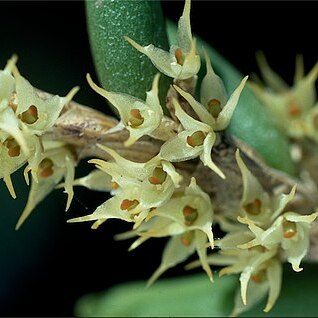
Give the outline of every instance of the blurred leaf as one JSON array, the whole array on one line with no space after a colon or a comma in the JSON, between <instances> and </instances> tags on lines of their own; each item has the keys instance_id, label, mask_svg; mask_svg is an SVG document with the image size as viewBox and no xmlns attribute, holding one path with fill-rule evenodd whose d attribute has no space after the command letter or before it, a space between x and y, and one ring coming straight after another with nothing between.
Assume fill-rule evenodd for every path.
<instances>
[{"instance_id":1,"label":"blurred leaf","mask_svg":"<svg viewBox=\"0 0 318 318\"><path fill-rule=\"evenodd\" d=\"M170 317L183 316L228 316L232 309L234 293L239 279L235 276L229 276L220 278L216 278L213 285L204 274L196 274L181 278L172 278L159 280L154 285L147 289L145 287L147 283L142 281L136 282L132 282L116 286L105 292L87 295L81 298L76 305L75 310L75 316L89 317L100 316L109 317L122 316L139 317L143 316L150 317L168 316Z\"/></svg>"},{"instance_id":2,"label":"blurred leaf","mask_svg":"<svg viewBox=\"0 0 318 318\"><path fill-rule=\"evenodd\" d=\"M265 108L247 85L244 89L239 101L228 129L229 132L247 143L255 149L265 160L272 167L283 171L291 175L295 175L295 168L290 156L289 141L275 126ZM201 39L197 37L197 47L202 56L202 46L206 49L211 59L212 65L215 70L223 80L228 93L232 93L244 76L208 44ZM172 44L175 41L176 27L174 23L168 22L167 27L169 40ZM205 66L201 65L201 72L205 73Z\"/></svg>"},{"instance_id":3,"label":"blurred leaf","mask_svg":"<svg viewBox=\"0 0 318 318\"><path fill-rule=\"evenodd\" d=\"M93 1L87 0L86 5L87 23L92 55L97 73L102 87L107 90L125 93L144 99L147 91L151 88L153 77L158 71L146 56L140 53L122 38L127 35L141 45L153 44L165 50L169 50L164 18L163 18L160 1L149 1L141 0L129 1L95 0ZM160 84L162 99L166 93L170 80L162 74Z\"/></svg>"}]
</instances>

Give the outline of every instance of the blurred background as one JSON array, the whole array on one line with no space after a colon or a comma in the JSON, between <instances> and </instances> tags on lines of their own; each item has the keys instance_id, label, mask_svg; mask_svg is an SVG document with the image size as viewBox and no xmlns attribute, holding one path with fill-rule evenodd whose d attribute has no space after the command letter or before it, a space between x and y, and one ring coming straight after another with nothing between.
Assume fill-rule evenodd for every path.
<instances>
[{"instance_id":1,"label":"blurred background","mask_svg":"<svg viewBox=\"0 0 318 318\"><path fill-rule=\"evenodd\" d=\"M165 240L151 241L133 252L127 253L130 242L113 240L114 234L130 229L126 225L116 221L110 221L97 230L91 230L88 223L66 224L66 220L85 210L89 215L96 207L107 199L107 195L93 192L80 188L75 188L75 197L70 210L65 214L66 195L57 190L41 203L18 232L13 229L26 201L27 189L19 171L13 177L19 199L12 200L2 182L0 186L0 316L72 316L75 301L84 294L103 290L116 284L132 280L147 279L159 264ZM79 85L81 89L74 99L78 102L88 105L110 114L105 101L91 90L84 79L87 71L96 79L86 31L84 1L0 1L0 66L4 67L8 58L15 53L19 56L18 65L20 71L34 86L51 93L65 95L72 87ZM317 2L232 1L193 1L191 14L193 31L212 45L244 74L258 71L255 59L255 50L263 50L271 66L291 83L293 78L295 55L300 52L304 55L306 72L317 62L318 48L315 19L318 6ZM163 13L176 22L183 11L183 1L162 1ZM166 272L165 277L186 275L181 266ZM77 176L83 176L90 168L84 161L77 170Z\"/></svg>"}]
</instances>

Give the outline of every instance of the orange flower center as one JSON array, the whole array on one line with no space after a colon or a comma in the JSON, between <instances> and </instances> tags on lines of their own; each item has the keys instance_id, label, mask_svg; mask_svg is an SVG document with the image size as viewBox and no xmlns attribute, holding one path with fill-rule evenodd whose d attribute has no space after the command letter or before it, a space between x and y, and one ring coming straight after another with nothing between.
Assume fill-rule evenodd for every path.
<instances>
[{"instance_id":1,"label":"orange flower center","mask_svg":"<svg viewBox=\"0 0 318 318\"><path fill-rule=\"evenodd\" d=\"M266 274L265 270L262 270L256 274L251 275L251 280L256 283L262 283L266 278Z\"/></svg>"},{"instance_id":2,"label":"orange flower center","mask_svg":"<svg viewBox=\"0 0 318 318\"><path fill-rule=\"evenodd\" d=\"M190 225L191 225L195 222L198 217L198 213L197 209L195 209L188 205L186 205L183 209L183 215L185 220L185 224L189 226Z\"/></svg>"},{"instance_id":3,"label":"orange flower center","mask_svg":"<svg viewBox=\"0 0 318 318\"><path fill-rule=\"evenodd\" d=\"M32 124L36 122L38 119L38 112L36 106L32 105L29 108L20 115L22 121L28 124Z\"/></svg>"},{"instance_id":4,"label":"orange flower center","mask_svg":"<svg viewBox=\"0 0 318 318\"><path fill-rule=\"evenodd\" d=\"M181 49L179 48L178 47L175 51L175 57L177 61L177 62L179 65L183 65L184 63L184 55Z\"/></svg>"},{"instance_id":5,"label":"orange flower center","mask_svg":"<svg viewBox=\"0 0 318 318\"><path fill-rule=\"evenodd\" d=\"M8 155L11 157L17 157L21 154L20 153L21 150L19 145L14 138L7 138L4 143L4 144L8 149Z\"/></svg>"},{"instance_id":6,"label":"orange flower center","mask_svg":"<svg viewBox=\"0 0 318 318\"><path fill-rule=\"evenodd\" d=\"M44 178L46 178L54 174L53 165L54 165L52 160L48 158L44 158L39 165L39 175Z\"/></svg>"},{"instance_id":7,"label":"orange flower center","mask_svg":"<svg viewBox=\"0 0 318 318\"><path fill-rule=\"evenodd\" d=\"M119 188L119 184L117 182L113 181L111 183L111 187L114 191L115 190Z\"/></svg>"},{"instance_id":8,"label":"orange flower center","mask_svg":"<svg viewBox=\"0 0 318 318\"><path fill-rule=\"evenodd\" d=\"M128 123L132 128L134 128L138 127L143 124L144 120L144 119L141 114L139 109L131 109L130 112L130 117Z\"/></svg>"},{"instance_id":9,"label":"orange flower center","mask_svg":"<svg viewBox=\"0 0 318 318\"><path fill-rule=\"evenodd\" d=\"M296 224L293 222L285 220L283 223L283 233L284 238L291 238L295 236L297 232Z\"/></svg>"},{"instance_id":10,"label":"orange flower center","mask_svg":"<svg viewBox=\"0 0 318 318\"><path fill-rule=\"evenodd\" d=\"M139 201L135 199L135 200L124 199L121 204L120 206L121 210L125 210L129 211L135 208L139 203Z\"/></svg>"},{"instance_id":11,"label":"orange flower center","mask_svg":"<svg viewBox=\"0 0 318 318\"><path fill-rule=\"evenodd\" d=\"M262 203L260 199L256 198L254 201L243 206L245 210L248 214L257 215L261 212L261 209Z\"/></svg>"},{"instance_id":12,"label":"orange flower center","mask_svg":"<svg viewBox=\"0 0 318 318\"><path fill-rule=\"evenodd\" d=\"M298 103L294 102L291 102L288 106L288 112L291 117L297 117L301 115L301 109Z\"/></svg>"},{"instance_id":13,"label":"orange flower center","mask_svg":"<svg viewBox=\"0 0 318 318\"><path fill-rule=\"evenodd\" d=\"M153 172L152 176L148 178L148 180L151 184L155 185L159 185L163 183L166 180L167 174L161 167L156 167Z\"/></svg>"},{"instance_id":14,"label":"orange flower center","mask_svg":"<svg viewBox=\"0 0 318 318\"><path fill-rule=\"evenodd\" d=\"M181 239L182 244L186 246L190 246L193 241L194 237L194 235L193 231L188 231L190 232L186 232L182 234L180 239Z\"/></svg>"},{"instance_id":15,"label":"orange flower center","mask_svg":"<svg viewBox=\"0 0 318 318\"><path fill-rule=\"evenodd\" d=\"M216 118L217 118L220 113L222 109L221 108L221 104L219 100L217 99L212 99L208 102L207 107L208 105L208 110L213 117Z\"/></svg>"},{"instance_id":16,"label":"orange flower center","mask_svg":"<svg viewBox=\"0 0 318 318\"><path fill-rule=\"evenodd\" d=\"M191 146L192 147L200 146L203 145L206 134L204 132L200 131L197 131L192 134L192 135L187 137L187 144Z\"/></svg>"}]
</instances>

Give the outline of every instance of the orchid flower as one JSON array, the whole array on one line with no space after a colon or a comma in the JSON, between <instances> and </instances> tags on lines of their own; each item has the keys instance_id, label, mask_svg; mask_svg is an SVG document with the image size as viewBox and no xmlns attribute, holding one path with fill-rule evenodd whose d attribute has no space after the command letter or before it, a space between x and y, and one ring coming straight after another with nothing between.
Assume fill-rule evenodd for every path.
<instances>
[{"instance_id":1,"label":"orchid flower","mask_svg":"<svg viewBox=\"0 0 318 318\"><path fill-rule=\"evenodd\" d=\"M151 135L161 124L163 117L163 111L160 104L158 96L158 91L159 73L154 78L152 88L147 94L146 101L143 101L135 97L125 94L109 92L97 86L92 80L89 74L87 76L87 80L91 87L98 93L104 97L118 110L121 120L119 124L107 132L110 133L125 127L128 130L130 134L129 138L125 142L125 146L129 146L135 143L140 138L145 135Z\"/></svg>"},{"instance_id":2,"label":"orchid flower","mask_svg":"<svg viewBox=\"0 0 318 318\"><path fill-rule=\"evenodd\" d=\"M190 21L190 8L191 2L190 0L186 0L182 16L180 18L178 23L177 40L176 44L171 46L169 53L151 44L143 47L127 36L125 38L128 42L140 52L146 55L160 72L175 79L182 80L188 79L196 75L200 68L200 57L196 49L196 41L192 37Z\"/></svg>"}]
</instances>

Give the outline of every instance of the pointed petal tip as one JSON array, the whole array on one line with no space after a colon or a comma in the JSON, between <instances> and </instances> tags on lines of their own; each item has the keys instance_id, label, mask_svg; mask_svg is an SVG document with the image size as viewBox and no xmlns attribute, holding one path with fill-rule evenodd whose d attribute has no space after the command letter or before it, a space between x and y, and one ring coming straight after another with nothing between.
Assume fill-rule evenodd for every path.
<instances>
[{"instance_id":1,"label":"pointed petal tip","mask_svg":"<svg viewBox=\"0 0 318 318\"><path fill-rule=\"evenodd\" d=\"M20 217L15 227L15 230L18 231L24 222L24 221L21 220L21 217Z\"/></svg>"},{"instance_id":2,"label":"pointed petal tip","mask_svg":"<svg viewBox=\"0 0 318 318\"><path fill-rule=\"evenodd\" d=\"M131 44L134 48L138 50L139 52L144 53L145 49L144 47L139 44L129 37L128 36L124 36L124 39Z\"/></svg>"},{"instance_id":3,"label":"pointed petal tip","mask_svg":"<svg viewBox=\"0 0 318 318\"><path fill-rule=\"evenodd\" d=\"M317 80L318 76L318 62L316 62L316 63L306 77L309 82L313 83Z\"/></svg>"},{"instance_id":4,"label":"pointed petal tip","mask_svg":"<svg viewBox=\"0 0 318 318\"><path fill-rule=\"evenodd\" d=\"M15 230L19 230L29 216L32 211L33 210L25 209L20 216L15 227Z\"/></svg>"},{"instance_id":5,"label":"pointed petal tip","mask_svg":"<svg viewBox=\"0 0 318 318\"><path fill-rule=\"evenodd\" d=\"M292 263L292 267L295 272L299 272L303 271L303 268L300 268L299 265L293 265Z\"/></svg>"},{"instance_id":6,"label":"pointed petal tip","mask_svg":"<svg viewBox=\"0 0 318 318\"><path fill-rule=\"evenodd\" d=\"M4 177L3 179L8 190L12 198L15 199L17 198L16 194L11 178L10 174L9 176Z\"/></svg>"}]
</instances>

